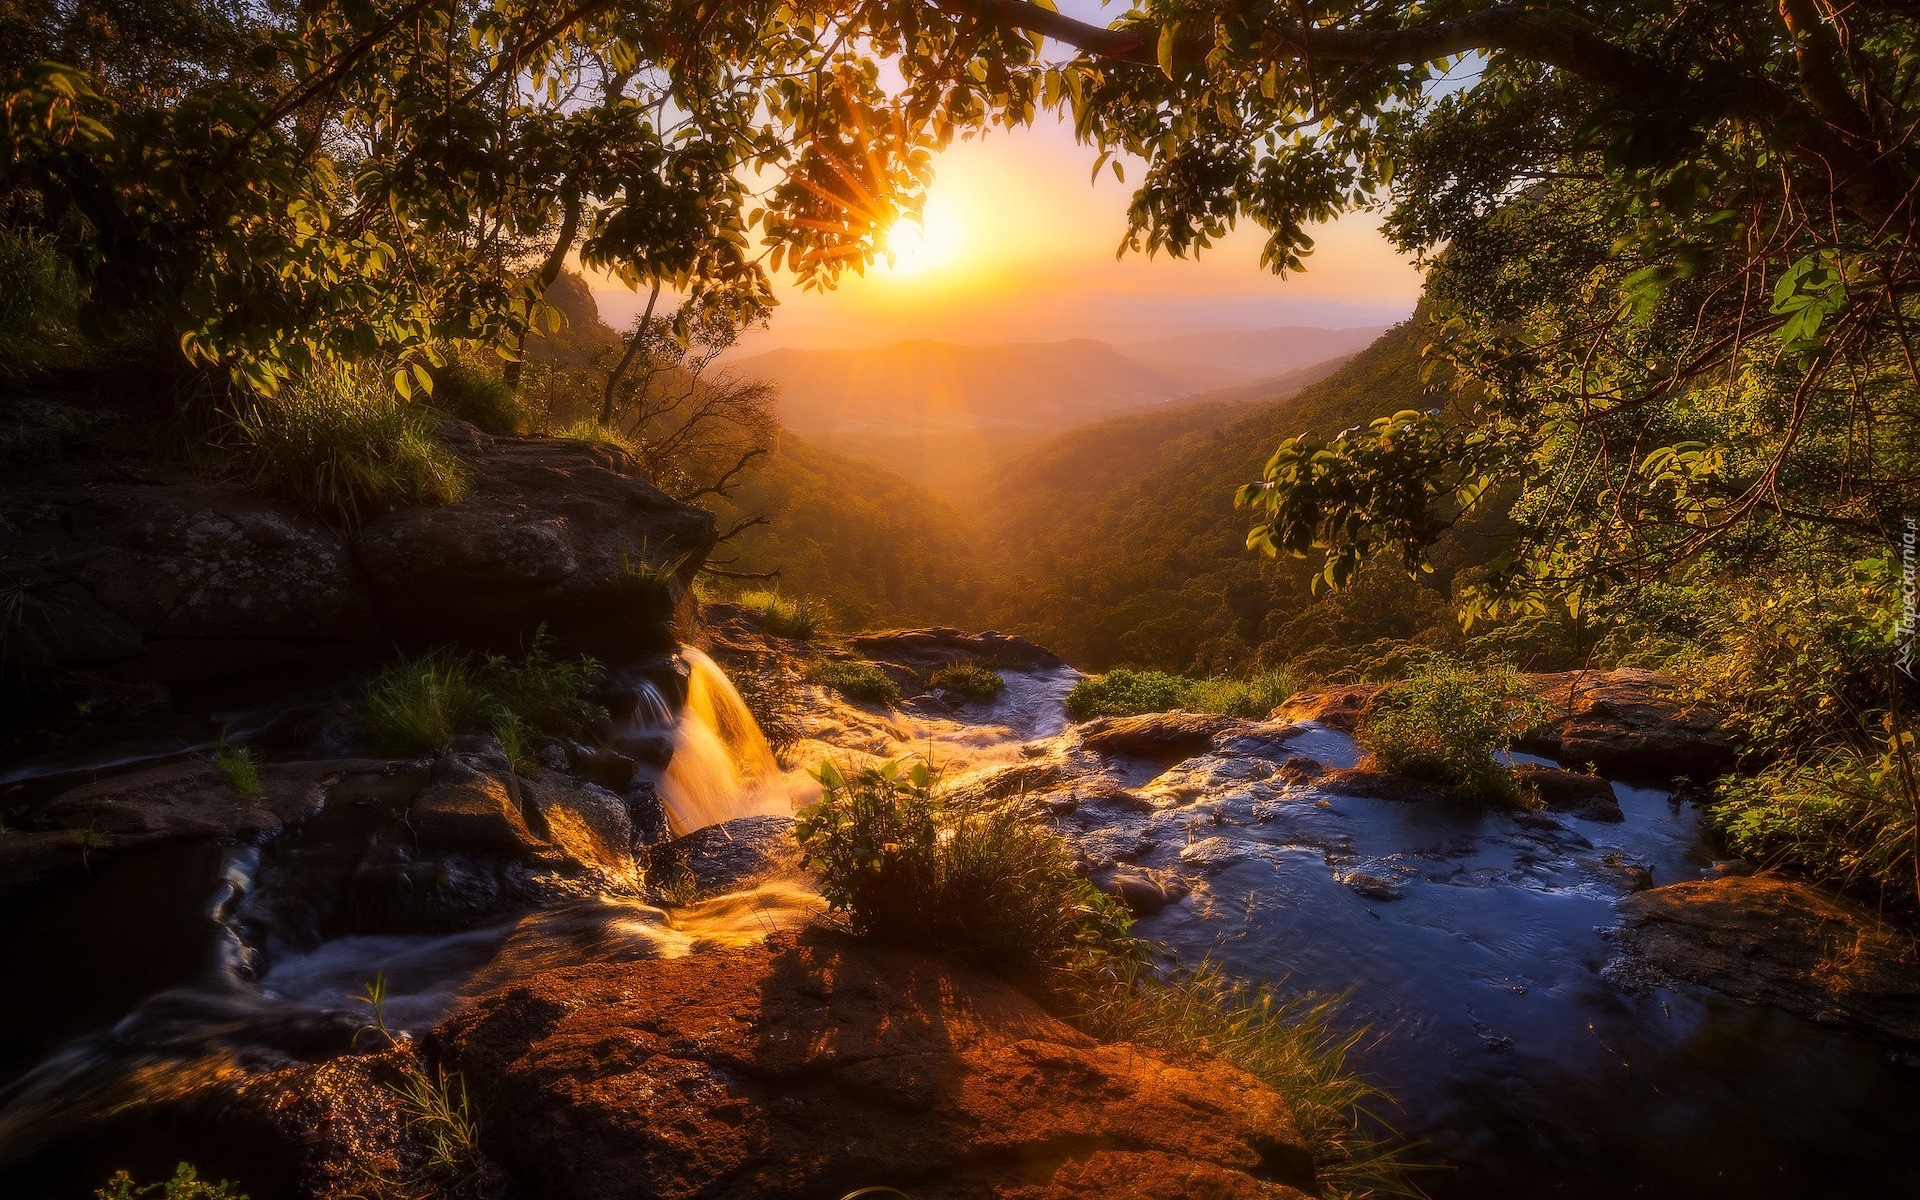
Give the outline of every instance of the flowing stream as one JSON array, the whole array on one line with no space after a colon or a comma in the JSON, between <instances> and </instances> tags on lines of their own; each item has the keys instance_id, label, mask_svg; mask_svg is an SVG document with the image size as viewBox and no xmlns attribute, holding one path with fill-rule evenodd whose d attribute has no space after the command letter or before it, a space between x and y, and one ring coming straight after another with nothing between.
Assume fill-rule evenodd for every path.
<instances>
[{"instance_id":1,"label":"flowing stream","mask_svg":"<svg viewBox=\"0 0 1920 1200\"><path fill-rule=\"evenodd\" d=\"M1920 1067L1893 1047L1699 989L1636 976L1609 937L1632 863L1663 884L1700 875L1707 864L1695 812L1658 790L1619 785L1623 824L1323 795L1277 779L1273 765L1291 754L1345 766L1357 752L1345 735L1317 728L1268 744L1254 738L1178 764L1102 760L1079 748L1062 706L1074 672L1013 672L993 704L880 712L819 697L796 762L929 753L959 785L1030 764L1076 785L1099 781L1149 802L1115 808L1088 801L1056 808L1063 831L1084 852L1182 876L1192 893L1135 928L1187 964L1208 955L1242 978L1272 982L1284 993L1347 994L1340 1020L1369 1029L1355 1064L1398 1102L1380 1114L1438 1168L1419 1180L1434 1198L1920 1196L1904 1153L1920 1107ZM448 857L435 866L474 897L475 920L420 930L328 903L341 879L409 867L375 803L333 805L263 849L177 845L124 855L79 878L17 898L0 912L0 951L11 981L0 999L0 1194L28 1196L67 1185L72 1162L112 1156L88 1131L130 1093L167 1094L209 1079L343 1053L368 1015L367 983L384 980L389 1027L419 1033L468 996L552 966L696 953L807 921L820 900L796 884L772 883L670 909L548 877L536 869ZM804 770L780 771L734 686L710 659L690 651L688 698L676 715L655 692L619 736L631 745L668 738L674 755L655 778L675 835L740 815L786 812L812 795Z\"/></svg>"}]
</instances>

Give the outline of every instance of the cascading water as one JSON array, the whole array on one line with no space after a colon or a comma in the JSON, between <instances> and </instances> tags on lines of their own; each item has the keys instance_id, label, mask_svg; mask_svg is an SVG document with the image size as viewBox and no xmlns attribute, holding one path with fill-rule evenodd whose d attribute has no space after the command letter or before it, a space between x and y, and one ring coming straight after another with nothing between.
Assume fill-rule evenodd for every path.
<instances>
[{"instance_id":1,"label":"cascading water","mask_svg":"<svg viewBox=\"0 0 1920 1200\"><path fill-rule=\"evenodd\" d=\"M700 650L687 646L680 652L690 668L687 699L673 730L673 752L659 787L670 830L675 836L740 817L765 814L786 815L792 811L789 791L776 759L743 698L721 668ZM636 711L636 720L645 720L644 705Z\"/></svg>"}]
</instances>

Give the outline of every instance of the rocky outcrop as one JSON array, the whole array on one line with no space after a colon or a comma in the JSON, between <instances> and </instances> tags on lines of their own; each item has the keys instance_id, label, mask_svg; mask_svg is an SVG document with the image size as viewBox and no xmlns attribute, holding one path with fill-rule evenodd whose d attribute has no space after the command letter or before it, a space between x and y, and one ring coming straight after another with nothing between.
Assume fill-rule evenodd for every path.
<instances>
[{"instance_id":1,"label":"rocky outcrop","mask_svg":"<svg viewBox=\"0 0 1920 1200\"><path fill-rule=\"evenodd\" d=\"M1013 670L1045 670L1065 665L1057 655L1022 637L1005 635L994 631L971 635L946 626L922 629L872 633L851 638L850 647L873 661L921 672L957 661L972 661Z\"/></svg>"},{"instance_id":2,"label":"rocky outcrop","mask_svg":"<svg viewBox=\"0 0 1920 1200\"><path fill-rule=\"evenodd\" d=\"M17 591L20 606L7 633L7 653L30 670L73 669L123 680L189 684L334 660L344 651L374 651L396 639L511 644L543 622L567 645L607 655L664 645L682 584L666 587L630 569L635 563L679 563L679 580L690 578L714 542L712 515L672 500L649 484L635 462L618 450L553 439L493 439L452 422L469 475L468 496L457 503L400 509L376 516L351 535L283 506L166 466L129 470L67 462L10 471L0 485L0 590Z\"/></svg>"},{"instance_id":3,"label":"rocky outcrop","mask_svg":"<svg viewBox=\"0 0 1920 1200\"><path fill-rule=\"evenodd\" d=\"M1092 1042L1005 985L928 958L814 931L746 950L551 972L482 998L437 1030L433 1040L448 1064L462 1072L484 1111L514 1114L490 1126L492 1149L530 1194L553 1200L839 1196L867 1186L898 1187L923 1200L957 1197L1297 1197L1314 1186L1312 1165L1283 1098L1251 1077L1220 1063Z\"/></svg>"},{"instance_id":4,"label":"rocky outcrop","mask_svg":"<svg viewBox=\"0 0 1920 1200\"><path fill-rule=\"evenodd\" d=\"M1297 693L1281 704L1271 715L1271 720L1289 722L1313 722L1348 733L1354 732L1364 720L1384 687L1377 684L1347 684L1322 687Z\"/></svg>"},{"instance_id":5,"label":"rocky outcrop","mask_svg":"<svg viewBox=\"0 0 1920 1200\"><path fill-rule=\"evenodd\" d=\"M1324 793L1401 802L1425 803L1440 800L1441 792L1431 785L1400 775L1361 769L1340 768L1325 771L1311 780L1311 786Z\"/></svg>"},{"instance_id":6,"label":"rocky outcrop","mask_svg":"<svg viewBox=\"0 0 1920 1200\"><path fill-rule=\"evenodd\" d=\"M1859 906L1802 883L1764 874L1683 882L1640 891L1619 903L1627 943L1666 974L1749 1000L1775 1005L1817 1021L1861 1028L1908 1041L1920 1041L1920 947L1913 938Z\"/></svg>"},{"instance_id":7,"label":"rocky outcrop","mask_svg":"<svg viewBox=\"0 0 1920 1200\"><path fill-rule=\"evenodd\" d=\"M759 814L704 827L651 848L648 870L649 880L690 891L688 898L734 890L770 877L799 875L802 871L802 852L792 833L793 818Z\"/></svg>"},{"instance_id":8,"label":"rocky outcrop","mask_svg":"<svg viewBox=\"0 0 1920 1200\"><path fill-rule=\"evenodd\" d=\"M1605 772L1664 781L1680 774L1705 778L1733 767L1736 751L1722 726L1719 714L1680 695L1674 680L1660 672L1624 667L1610 672L1574 672L1531 676L1535 688L1557 711L1546 726L1524 737L1519 747L1577 765L1592 765Z\"/></svg>"}]
</instances>

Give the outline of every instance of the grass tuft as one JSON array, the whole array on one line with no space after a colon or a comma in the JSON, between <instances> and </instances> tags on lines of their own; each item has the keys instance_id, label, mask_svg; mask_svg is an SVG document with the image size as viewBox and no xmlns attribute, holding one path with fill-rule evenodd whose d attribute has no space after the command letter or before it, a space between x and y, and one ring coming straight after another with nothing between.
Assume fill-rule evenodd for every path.
<instances>
[{"instance_id":1,"label":"grass tuft","mask_svg":"<svg viewBox=\"0 0 1920 1200\"><path fill-rule=\"evenodd\" d=\"M766 632L799 640L810 640L821 623L821 611L809 597L796 601L785 598L775 591L761 590L743 594L737 602L758 616Z\"/></svg>"},{"instance_id":2,"label":"grass tuft","mask_svg":"<svg viewBox=\"0 0 1920 1200\"><path fill-rule=\"evenodd\" d=\"M487 433L502 436L519 436L532 432L533 422L531 415L506 382L470 363L456 361L436 372L431 404L438 410L471 423Z\"/></svg>"},{"instance_id":3,"label":"grass tuft","mask_svg":"<svg viewBox=\"0 0 1920 1200\"><path fill-rule=\"evenodd\" d=\"M465 494L465 476L457 456L435 438L436 418L432 410L403 403L384 388L343 373L313 375L283 389L276 397L254 397L231 414L232 445L250 486L263 493L286 500L327 520L352 527L379 510L394 506L458 500Z\"/></svg>"},{"instance_id":4,"label":"grass tuft","mask_svg":"<svg viewBox=\"0 0 1920 1200\"><path fill-rule=\"evenodd\" d=\"M257 757L250 749L228 745L224 731L212 755L212 764L222 777L240 796L251 799L259 796L262 791L262 781Z\"/></svg>"},{"instance_id":5,"label":"grass tuft","mask_svg":"<svg viewBox=\"0 0 1920 1200\"><path fill-rule=\"evenodd\" d=\"M456 735L474 724L482 712L484 697L475 667L470 657L445 648L388 665L366 688L361 705L362 721L382 749L393 754L440 754Z\"/></svg>"},{"instance_id":6,"label":"grass tuft","mask_svg":"<svg viewBox=\"0 0 1920 1200\"><path fill-rule=\"evenodd\" d=\"M989 702L1005 690L1006 684L1002 676L989 668L970 662L955 662L934 669L928 676L928 686L955 693L972 702Z\"/></svg>"},{"instance_id":7,"label":"grass tuft","mask_svg":"<svg viewBox=\"0 0 1920 1200\"><path fill-rule=\"evenodd\" d=\"M1270 712L1300 689L1299 677L1286 670L1270 670L1239 679L1222 677L1198 680L1179 675L1123 668L1079 680L1067 698L1069 713L1078 721L1103 716L1128 716L1185 709L1263 720Z\"/></svg>"},{"instance_id":8,"label":"grass tuft","mask_svg":"<svg viewBox=\"0 0 1920 1200\"><path fill-rule=\"evenodd\" d=\"M887 705L897 704L902 699L899 685L876 665L866 661L827 660L816 664L809 675L811 680L835 691L849 700Z\"/></svg>"},{"instance_id":9,"label":"grass tuft","mask_svg":"<svg viewBox=\"0 0 1920 1200\"><path fill-rule=\"evenodd\" d=\"M1184 706L1189 709L1263 721L1271 712L1301 689L1300 679L1293 673L1282 669L1261 672L1239 679L1220 677L1197 681L1189 687Z\"/></svg>"},{"instance_id":10,"label":"grass tuft","mask_svg":"<svg viewBox=\"0 0 1920 1200\"><path fill-rule=\"evenodd\" d=\"M592 690L603 672L600 663L589 657L564 658L554 652L552 639L543 626L536 631L527 652L517 660L492 654L478 661L446 647L389 665L366 687L361 706L362 722L385 751L398 754L439 754L461 732L489 732L500 740L517 768L531 765L531 744L537 736L585 738L608 716L592 698Z\"/></svg>"},{"instance_id":11,"label":"grass tuft","mask_svg":"<svg viewBox=\"0 0 1920 1200\"><path fill-rule=\"evenodd\" d=\"M95 1200L137 1200L144 1197L157 1197L161 1200L248 1200L232 1181L210 1182L199 1179L195 1168L185 1162L177 1164L173 1178L142 1186L136 1184L125 1170L116 1173L106 1186L95 1190Z\"/></svg>"}]
</instances>

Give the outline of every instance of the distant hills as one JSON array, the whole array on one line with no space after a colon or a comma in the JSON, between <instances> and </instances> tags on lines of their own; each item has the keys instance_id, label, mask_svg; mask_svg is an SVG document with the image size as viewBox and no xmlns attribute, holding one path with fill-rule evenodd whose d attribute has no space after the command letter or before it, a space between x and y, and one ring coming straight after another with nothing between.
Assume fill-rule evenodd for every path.
<instances>
[{"instance_id":1,"label":"distant hills","mask_svg":"<svg viewBox=\"0 0 1920 1200\"><path fill-rule=\"evenodd\" d=\"M1089 339L982 347L918 340L870 350L777 350L736 361L732 370L780 384L779 417L785 427L823 449L887 467L944 495L959 499L992 464L1055 435L1117 417L1148 413L1192 402L1248 402L1281 399L1334 372L1353 352L1376 339L1380 331L1292 328L1163 339L1123 348Z\"/></svg>"}]
</instances>

